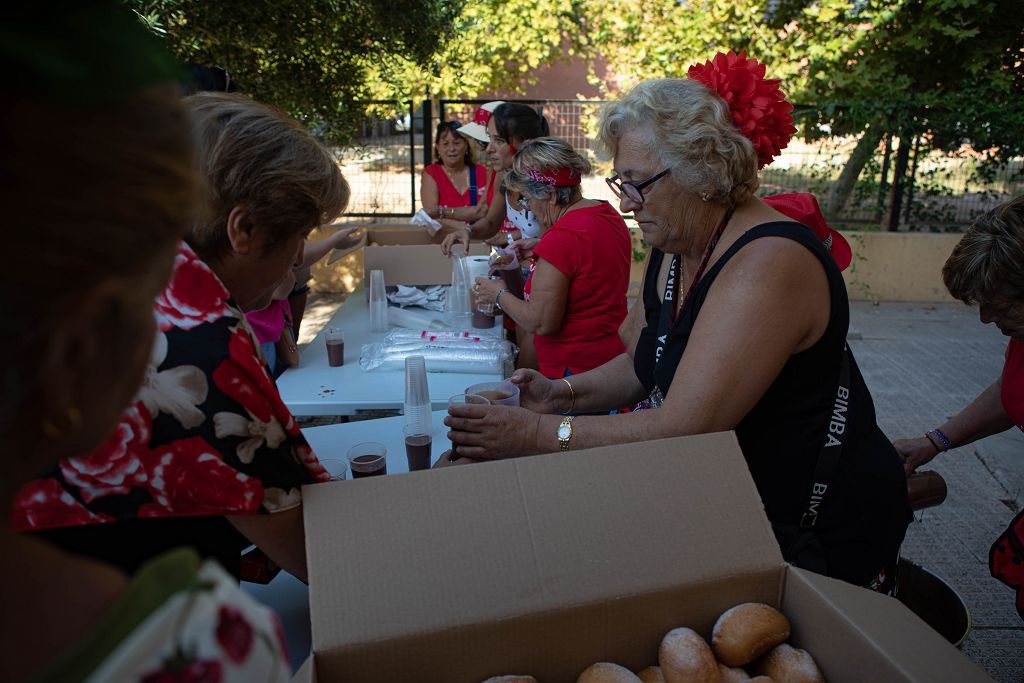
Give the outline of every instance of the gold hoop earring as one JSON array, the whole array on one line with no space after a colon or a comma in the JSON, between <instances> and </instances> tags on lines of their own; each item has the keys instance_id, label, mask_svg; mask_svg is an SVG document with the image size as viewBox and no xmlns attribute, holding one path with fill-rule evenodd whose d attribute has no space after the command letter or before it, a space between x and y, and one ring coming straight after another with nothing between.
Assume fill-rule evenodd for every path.
<instances>
[{"instance_id":1,"label":"gold hoop earring","mask_svg":"<svg viewBox=\"0 0 1024 683\"><path fill-rule=\"evenodd\" d=\"M43 419L41 423L41 427L45 436L52 441L58 441L78 431L81 425L82 417L80 410L76 406L71 406L66 410L65 417L66 425L63 429L59 427L52 421L48 419Z\"/></svg>"}]
</instances>

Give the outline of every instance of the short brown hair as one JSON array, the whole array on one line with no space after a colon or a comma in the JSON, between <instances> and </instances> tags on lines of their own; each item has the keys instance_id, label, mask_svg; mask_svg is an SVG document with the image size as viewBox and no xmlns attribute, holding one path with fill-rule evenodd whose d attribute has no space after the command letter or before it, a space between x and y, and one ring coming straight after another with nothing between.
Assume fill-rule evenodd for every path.
<instances>
[{"instance_id":1,"label":"short brown hair","mask_svg":"<svg viewBox=\"0 0 1024 683\"><path fill-rule=\"evenodd\" d=\"M350 190L333 157L307 130L282 112L238 94L218 93L198 93L184 99L192 115L193 133L200 175L205 181L207 193L206 205L193 226L189 242L204 259L215 260L227 253L229 246L226 228L228 214L235 206L244 205L256 223L271 234L271 246L283 243L296 233L311 229L333 220L347 206Z\"/></svg>"},{"instance_id":2,"label":"short brown hair","mask_svg":"<svg viewBox=\"0 0 1024 683\"><path fill-rule=\"evenodd\" d=\"M1017 304L1024 303L1024 195L1001 204L983 215L974 222L957 245L943 267L943 280L952 296L968 304L984 303L989 304L998 303Z\"/></svg>"}]
</instances>

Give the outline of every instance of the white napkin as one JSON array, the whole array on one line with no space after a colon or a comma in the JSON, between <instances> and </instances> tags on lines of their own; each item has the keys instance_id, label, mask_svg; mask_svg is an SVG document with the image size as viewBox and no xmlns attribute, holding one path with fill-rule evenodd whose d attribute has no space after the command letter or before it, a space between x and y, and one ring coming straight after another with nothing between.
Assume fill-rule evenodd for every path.
<instances>
[{"instance_id":1,"label":"white napkin","mask_svg":"<svg viewBox=\"0 0 1024 683\"><path fill-rule=\"evenodd\" d=\"M411 220L411 224L422 226L426 229L427 232L432 238L443 226L437 221L432 218L421 208L414 215Z\"/></svg>"},{"instance_id":2,"label":"white napkin","mask_svg":"<svg viewBox=\"0 0 1024 683\"><path fill-rule=\"evenodd\" d=\"M401 307L418 306L435 311L444 311L445 295L446 286L440 285L434 285L422 288L401 285L397 285L397 291L388 293L388 299L393 303Z\"/></svg>"}]
</instances>

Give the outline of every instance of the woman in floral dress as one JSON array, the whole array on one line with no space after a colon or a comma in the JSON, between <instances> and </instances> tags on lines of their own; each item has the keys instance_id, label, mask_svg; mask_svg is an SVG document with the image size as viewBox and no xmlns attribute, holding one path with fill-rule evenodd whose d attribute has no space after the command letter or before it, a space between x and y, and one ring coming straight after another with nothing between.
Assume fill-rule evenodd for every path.
<instances>
[{"instance_id":1,"label":"woman in floral dress","mask_svg":"<svg viewBox=\"0 0 1024 683\"><path fill-rule=\"evenodd\" d=\"M18 487L62 458L92 450L103 442L140 386L156 330L151 302L167 283L178 242L193 212L196 185L187 118L174 83L179 70L123 2L79 4L57 13L44 6L24 7L0 28L0 64L11 77L0 117L4 181L0 186L6 221L5 245L13 256L0 271L4 392L0 410L0 500L9 506ZM232 576L185 548L162 554L131 578L108 564L56 549L37 535L16 533L5 516L0 526L0 681L114 681L130 683L287 681L290 673L279 619L243 593ZM107 513L90 512L77 496L85 495L54 478L29 486L31 509L41 513L49 500L53 520L95 521ZM125 429L149 424L139 418L118 428L121 440L130 441ZM123 480L140 481L138 464ZM115 476L112 467L95 477Z\"/></svg>"},{"instance_id":2,"label":"woman in floral dress","mask_svg":"<svg viewBox=\"0 0 1024 683\"><path fill-rule=\"evenodd\" d=\"M306 572L300 486L329 479L282 402L243 311L266 308L275 288L303 258L303 245L311 230L334 219L346 204L350 191L332 156L299 125L281 113L236 94L202 93L186 98L206 201L176 253L171 281L155 301L158 331L140 393L101 447L61 461L58 467L24 486L14 501L14 525L19 530L39 532L62 547L110 561L129 571L165 550L185 544L218 561L234 575L241 573L240 551L254 543L275 563L305 581Z\"/></svg>"}]
</instances>

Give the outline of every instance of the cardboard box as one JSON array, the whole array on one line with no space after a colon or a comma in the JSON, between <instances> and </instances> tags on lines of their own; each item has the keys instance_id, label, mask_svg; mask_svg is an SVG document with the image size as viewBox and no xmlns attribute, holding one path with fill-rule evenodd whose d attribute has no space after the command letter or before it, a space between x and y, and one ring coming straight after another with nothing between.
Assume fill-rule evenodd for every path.
<instances>
[{"instance_id":1,"label":"cardboard box","mask_svg":"<svg viewBox=\"0 0 1024 683\"><path fill-rule=\"evenodd\" d=\"M308 487L303 492L309 576L314 666L303 669L298 680L328 682L478 683L494 674L532 674L543 683L571 683L591 663L608 660L638 670L657 662L658 644L669 629L687 625L708 638L719 613L742 601L762 601L779 607L794 624L790 643L810 651L831 683L870 681L984 681L988 676L896 600L785 565L733 433L720 433Z\"/></svg>"},{"instance_id":2,"label":"cardboard box","mask_svg":"<svg viewBox=\"0 0 1024 683\"><path fill-rule=\"evenodd\" d=\"M365 235L364 260L364 283L369 281L369 271L376 269L384 270L385 285L418 285L451 284L452 270L452 261L442 253L440 246L444 236L452 230L443 230L433 237L429 236L421 226L368 228ZM480 256L489 254L489 246L474 241L470 246L470 255Z\"/></svg>"}]
</instances>

